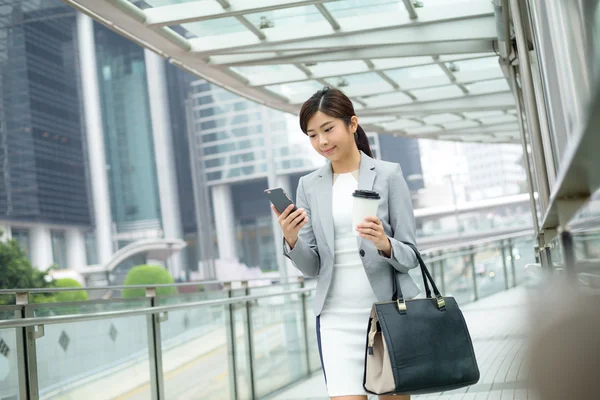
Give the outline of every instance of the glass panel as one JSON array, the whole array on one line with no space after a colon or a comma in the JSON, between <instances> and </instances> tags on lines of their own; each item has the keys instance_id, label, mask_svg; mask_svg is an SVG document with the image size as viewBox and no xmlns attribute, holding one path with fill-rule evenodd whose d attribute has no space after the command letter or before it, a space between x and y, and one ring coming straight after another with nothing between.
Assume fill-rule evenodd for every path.
<instances>
[{"instance_id":1,"label":"glass panel","mask_svg":"<svg viewBox=\"0 0 600 400\"><path fill-rule=\"evenodd\" d=\"M334 78L329 78L325 80L330 84L339 87L342 91L347 86L361 85L370 84L381 84L386 82L376 73L373 72L369 73L360 74L345 76L341 76ZM391 89L391 84L388 88Z\"/></svg>"},{"instance_id":2,"label":"glass panel","mask_svg":"<svg viewBox=\"0 0 600 400\"><path fill-rule=\"evenodd\" d=\"M145 4L146 3L153 7L157 7L170 5L186 3L194 1L198 1L196 0L145 0ZM128 0L134 3L144 3L137 0ZM209 1L213 1L215 0L211 0Z\"/></svg>"},{"instance_id":3,"label":"glass panel","mask_svg":"<svg viewBox=\"0 0 600 400\"><path fill-rule=\"evenodd\" d=\"M306 298L306 308L305 312L307 324L307 334L309 349L309 369L310 373L321 370L322 366L321 365L316 332L316 317L313 311L313 305L316 291L312 291L304 295ZM305 281L305 288L316 288L317 279Z\"/></svg>"},{"instance_id":4,"label":"glass panel","mask_svg":"<svg viewBox=\"0 0 600 400\"><path fill-rule=\"evenodd\" d=\"M439 114L435 115L425 116L422 120L428 124L441 124L458 121L462 121L462 117L461 119L458 115L452 114Z\"/></svg>"},{"instance_id":5,"label":"glass panel","mask_svg":"<svg viewBox=\"0 0 600 400\"><path fill-rule=\"evenodd\" d=\"M537 263L534 251L535 246L535 242L533 238L522 238L511 242L513 243L512 256L511 256L509 251L506 252L507 260L510 271L509 276L513 276L513 279L510 281L512 286L524 284L537 271L529 270L526 265Z\"/></svg>"},{"instance_id":6,"label":"glass panel","mask_svg":"<svg viewBox=\"0 0 600 400\"><path fill-rule=\"evenodd\" d=\"M475 266L475 272L477 281L478 295L481 298L506 289L504 270L501 253L499 247L489 246L490 247L478 248L476 251L474 256ZM507 273L508 271L508 263L507 265Z\"/></svg>"},{"instance_id":7,"label":"glass panel","mask_svg":"<svg viewBox=\"0 0 600 400\"><path fill-rule=\"evenodd\" d=\"M386 71L386 75L387 75L399 84L401 88L405 89L407 88L428 87L436 85L447 85L451 83L450 79L438 65L426 65L417 67L403 68Z\"/></svg>"},{"instance_id":8,"label":"glass panel","mask_svg":"<svg viewBox=\"0 0 600 400\"><path fill-rule=\"evenodd\" d=\"M388 94L370 97L364 99L368 107L383 107L396 105L409 104L413 102L413 101L410 97L403 93L391 93Z\"/></svg>"},{"instance_id":9,"label":"glass panel","mask_svg":"<svg viewBox=\"0 0 600 400\"><path fill-rule=\"evenodd\" d=\"M446 296L454 297L460 306L461 305L473 301L474 297L472 272L468 260L468 256L465 252L458 255L450 255L444 258L443 262L445 287L446 289Z\"/></svg>"},{"instance_id":10,"label":"glass panel","mask_svg":"<svg viewBox=\"0 0 600 400\"><path fill-rule=\"evenodd\" d=\"M324 62L316 64L317 65L307 66L311 71L315 77L320 77L344 75L346 74L355 73L367 72L369 69L366 63L362 61L350 60L349 61L335 62Z\"/></svg>"},{"instance_id":11,"label":"glass panel","mask_svg":"<svg viewBox=\"0 0 600 400\"><path fill-rule=\"evenodd\" d=\"M385 69L405 67L419 65L432 64L434 61L432 57L428 56L422 56L418 57L391 58L373 59L372 61L376 68L381 69Z\"/></svg>"},{"instance_id":12,"label":"glass panel","mask_svg":"<svg viewBox=\"0 0 600 400\"><path fill-rule=\"evenodd\" d=\"M246 77L254 84L260 84L266 81L272 82L277 81L296 80L307 79L306 74L296 67L289 65L266 65L262 66L231 67L231 69Z\"/></svg>"},{"instance_id":13,"label":"glass panel","mask_svg":"<svg viewBox=\"0 0 600 400\"><path fill-rule=\"evenodd\" d=\"M41 398L83 398L87 399L128 398L142 390L147 390L150 386L150 372L148 342L148 325L146 316L132 317L55 325L46 325L44 336L36 340L37 350L37 368Z\"/></svg>"},{"instance_id":14,"label":"glass panel","mask_svg":"<svg viewBox=\"0 0 600 400\"><path fill-rule=\"evenodd\" d=\"M255 388L257 397L261 398L295 381L307 376L305 334L303 324L303 313L301 296L295 294L292 295L272 297L256 300L252 305L251 311L253 346ZM251 289L251 294L260 294L280 292L284 289L290 290L299 289L300 285L296 284Z\"/></svg>"},{"instance_id":15,"label":"glass panel","mask_svg":"<svg viewBox=\"0 0 600 400\"><path fill-rule=\"evenodd\" d=\"M478 94L493 93L510 90L508 83L506 79L500 79L498 80L494 80L479 82L474 83L465 85L470 94Z\"/></svg>"},{"instance_id":16,"label":"glass panel","mask_svg":"<svg viewBox=\"0 0 600 400\"><path fill-rule=\"evenodd\" d=\"M370 14L395 13L407 13L402 1L398 0L344 0L324 4L335 18L341 18L363 16Z\"/></svg>"},{"instance_id":17,"label":"glass panel","mask_svg":"<svg viewBox=\"0 0 600 400\"><path fill-rule=\"evenodd\" d=\"M16 329L0 329L0 399L16 399L20 398L19 393L19 387L18 360L16 336ZM4 311L0 310L0 320L9 320L14 319L14 311Z\"/></svg>"},{"instance_id":18,"label":"glass panel","mask_svg":"<svg viewBox=\"0 0 600 400\"><path fill-rule=\"evenodd\" d=\"M222 306L213 306L169 312L167 321L161 323L163 369L166 399L175 399L205 398L209 399L230 398L230 371L227 340L226 307ZM176 304L222 298L227 298L227 291L199 293L170 298L160 299L160 305ZM144 398L151 398L148 390Z\"/></svg>"},{"instance_id":19,"label":"glass panel","mask_svg":"<svg viewBox=\"0 0 600 400\"><path fill-rule=\"evenodd\" d=\"M309 97L317 91L323 88L323 85L315 81L311 81L299 82L280 85L274 85L266 86L266 89L281 95L285 97L290 99L291 102L296 103L301 103L308 99Z\"/></svg>"},{"instance_id":20,"label":"glass panel","mask_svg":"<svg viewBox=\"0 0 600 400\"><path fill-rule=\"evenodd\" d=\"M35 317L40 317L75 314L92 314L98 312L128 310L148 307L150 304L148 298L141 298L139 299L131 299L123 300L123 299L98 302L89 302L53 303L38 304L30 306L31 311ZM60 293L54 293L54 300L61 300ZM33 301L37 301L41 295L30 295L33 299ZM79 293L79 291L74 292L65 292L68 293ZM116 292L114 295L117 296Z\"/></svg>"},{"instance_id":21,"label":"glass panel","mask_svg":"<svg viewBox=\"0 0 600 400\"><path fill-rule=\"evenodd\" d=\"M222 18L210 20L200 21L182 24L180 26L192 34L198 37L221 35L233 33L246 32L250 36L255 36L247 28L234 17L228 17L226 18Z\"/></svg>"},{"instance_id":22,"label":"glass panel","mask_svg":"<svg viewBox=\"0 0 600 400\"><path fill-rule=\"evenodd\" d=\"M418 102L438 100L450 98L460 97L464 96L463 91L456 86L452 85L453 86L448 86L426 89L412 90L413 95L417 97Z\"/></svg>"}]
</instances>

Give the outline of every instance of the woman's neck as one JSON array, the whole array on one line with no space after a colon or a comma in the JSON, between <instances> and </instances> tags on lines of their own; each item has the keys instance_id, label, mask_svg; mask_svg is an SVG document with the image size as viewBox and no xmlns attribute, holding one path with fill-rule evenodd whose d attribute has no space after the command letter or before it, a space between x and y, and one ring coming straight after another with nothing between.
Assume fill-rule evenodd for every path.
<instances>
[{"instance_id":1,"label":"woman's neck","mask_svg":"<svg viewBox=\"0 0 600 400\"><path fill-rule=\"evenodd\" d=\"M354 149L349 155L337 161L332 161L332 167L333 173L340 174L352 172L360 168L361 154L358 149Z\"/></svg>"}]
</instances>

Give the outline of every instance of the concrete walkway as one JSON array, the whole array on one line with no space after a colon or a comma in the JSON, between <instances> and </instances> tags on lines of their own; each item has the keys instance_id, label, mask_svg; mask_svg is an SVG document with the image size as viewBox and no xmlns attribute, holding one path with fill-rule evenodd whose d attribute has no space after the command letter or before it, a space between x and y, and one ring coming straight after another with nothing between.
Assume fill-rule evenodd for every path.
<instances>
[{"instance_id":1,"label":"concrete walkway","mask_svg":"<svg viewBox=\"0 0 600 400\"><path fill-rule=\"evenodd\" d=\"M527 347L527 327L526 323L527 301L527 292L525 288L516 288L496 294L476 302L461 307L470 330L481 374L480 382L472 386L450 392L413 396L414 400L427 399L452 400L507 400L524 400L536 398L527 388L528 369L526 365ZM270 400L323 400L328 398L322 374L317 374L311 378L271 397Z\"/></svg>"}]
</instances>

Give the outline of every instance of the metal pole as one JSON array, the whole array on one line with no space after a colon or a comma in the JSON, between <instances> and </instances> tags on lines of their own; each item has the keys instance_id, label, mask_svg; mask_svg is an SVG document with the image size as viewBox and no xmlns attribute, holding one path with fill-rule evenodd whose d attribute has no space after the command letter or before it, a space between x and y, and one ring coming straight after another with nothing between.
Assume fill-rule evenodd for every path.
<instances>
[{"instance_id":1,"label":"metal pole","mask_svg":"<svg viewBox=\"0 0 600 400\"><path fill-rule=\"evenodd\" d=\"M515 68L509 65L509 68L511 83L513 85L515 94L517 116L518 116L519 129L521 133L521 143L523 150L523 156L525 164L527 181L529 193L530 203L535 234L537 236L539 232L539 226L537 206L535 201L532 170L529 155L527 139L527 134L523 119L523 97L521 89L519 88L516 76Z\"/></svg>"},{"instance_id":2,"label":"metal pole","mask_svg":"<svg viewBox=\"0 0 600 400\"><path fill-rule=\"evenodd\" d=\"M479 299L477 281L476 273L475 268L475 261L474 250L475 249L471 248L471 252L468 256L468 262L469 262L473 280L473 284L474 300L475 301Z\"/></svg>"},{"instance_id":3,"label":"metal pole","mask_svg":"<svg viewBox=\"0 0 600 400\"><path fill-rule=\"evenodd\" d=\"M565 229L560 232L560 239L562 247L563 253L563 261L568 280L573 283L577 280L576 262L575 247L574 249L573 236L569 230Z\"/></svg>"},{"instance_id":4,"label":"metal pole","mask_svg":"<svg viewBox=\"0 0 600 400\"><path fill-rule=\"evenodd\" d=\"M33 397L30 391L29 375L29 370L31 367L29 363L29 349L27 345L27 328L18 328L15 330L16 334L16 339L19 386L19 398L24 399L29 399ZM16 294L16 305L22 305L21 309L15 311L15 318L21 319L26 317L25 307L28 303L28 294L26 293L23 295Z\"/></svg>"},{"instance_id":5,"label":"metal pole","mask_svg":"<svg viewBox=\"0 0 600 400\"><path fill-rule=\"evenodd\" d=\"M517 285L516 267L515 264L514 248L514 244L512 240L510 238L508 241L509 251L509 253L511 265L512 277L513 275L512 287L516 287Z\"/></svg>"},{"instance_id":6,"label":"metal pole","mask_svg":"<svg viewBox=\"0 0 600 400\"><path fill-rule=\"evenodd\" d=\"M187 124L188 146L190 157L190 166L191 170L195 212L196 216L196 223L197 241L199 245L199 255L198 259L203 261L202 264L205 269L204 274L204 279L215 279L214 270L214 258L212 242L212 233L214 232L211 220L209 208L208 189L205 182L203 160L197 160L198 156L196 143L199 141L202 147L202 137L201 133L196 139L194 134L193 111L192 112L193 104L189 98L186 102L186 114Z\"/></svg>"},{"instance_id":7,"label":"metal pole","mask_svg":"<svg viewBox=\"0 0 600 400\"><path fill-rule=\"evenodd\" d=\"M550 197L550 192L548 176L544 154L543 141L537 109L532 75L530 67L529 51L526 39L525 26L519 2L519 0L510 0L510 5L516 37L520 72L526 114L528 121L528 131L531 138L534 162L536 168L537 176L538 190L540 195L539 199L542 213L546 211Z\"/></svg>"},{"instance_id":8,"label":"metal pole","mask_svg":"<svg viewBox=\"0 0 600 400\"><path fill-rule=\"evenodd\" d=\"M307 370L307 375L309 375L311 370L310 362L309 339L307 316L306 294L304 293L300 294L301 299L302 319L302 325L304 336L305 354ZM300 287L301 289L305 288L305 284L304 279L300 278Z\"/></svg>"},{"instance_id":9,"label":"metal pole","mask_svg":"<svg viewBox=\"0 0 600 400\"><path fill-rule=\"evenodd\" d=\"M253 333L253 328L251 308L251 302L247 300L245 304L246 318L246 324L247 332L246 339L248 355L248 362L250 386L250 399L254 400L257 399L256 392L255 384L254 367L254 358ZM250 295L250 290L246 282L242 282L245 287L245 294L246 296Z\"/></svg>"},{"instance_id":10,"label":"metal pole","mask_svg":"<svg viewBox=\"0 0 600 400\"><path fill-rule=\"evenodd\" d=\"M32 326L23 329L25 336L25 347L24 345L25 352L27 377L28 395L27 400L39 400L39 385L37 365L37 356L36 339L41 336L39 335L40 331L36 331L36 327ZM25 318L33 318L34 314L33 310L25 305L24 310L24 314ZM43 331L41 331L41 335L43 335Z\"/></svg>"},{"instance_id":11,"label":"metal pole","mask_svg":"<svg viewBox=\"0 0 600 400\"><path fill-rule=\"evenodd\" d=\"M161 323L167 320L166 312L162 318L160 314L153 314L147 315L147 326L148 340L149 358L150 370L151 394L153 400L161 400L165 399L162 357L162 352ZM151 307L155 307L158 305L156 299L156 288L146 289L146 296L150 298Z\"/></svg>"},{"instance_id":12,"label":"metal pole","mask_svg":"<svg viewBox=\"0 0 600 400\"><path fill-rule=\"evenodd\" d=\"M234 307L233 303L225 306L226 318L226 325L228 349L229 378L230 386L230 400L237 400L238 398L237 370L236 359L235 320ZM231 283L226 283L226 289L228 293L228 298L233 298L231 287Z\"/></svg>"},{"instance_id":13,"label":"metal pole","mask_svg":"<svg viewBox=\"0 0 600 400\"><path fill-rule=\"evenodd\" d=\"M501 241L500 246L503 268L505 284L505 289L508 290L509 288L509 281L507 265L506 260L506 255L504 241ZM513 281L514 283L514 278Z\"/></svg>"}]
</instances>

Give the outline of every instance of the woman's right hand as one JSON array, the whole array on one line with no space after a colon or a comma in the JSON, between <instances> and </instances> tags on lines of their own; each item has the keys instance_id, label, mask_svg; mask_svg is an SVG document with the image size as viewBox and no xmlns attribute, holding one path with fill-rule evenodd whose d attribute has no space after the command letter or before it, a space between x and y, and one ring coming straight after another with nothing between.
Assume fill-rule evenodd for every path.
<instances>
[{"instance_id":1,"label":"woman's right hand","mask_svg":"<svg viewBox=\"0 0 600 400\"><path fill-rule=\"evenodd\" d=\"M308 221L308 217L304 209L300 208L293 212L294 205L290 204L282 213L278 212L272 204L271 207L277 216L278 217L278 221L282 229L283 233L285 239L292 249L293 249L297 241L299 231Z\"/></svg>"}]
</instances>

